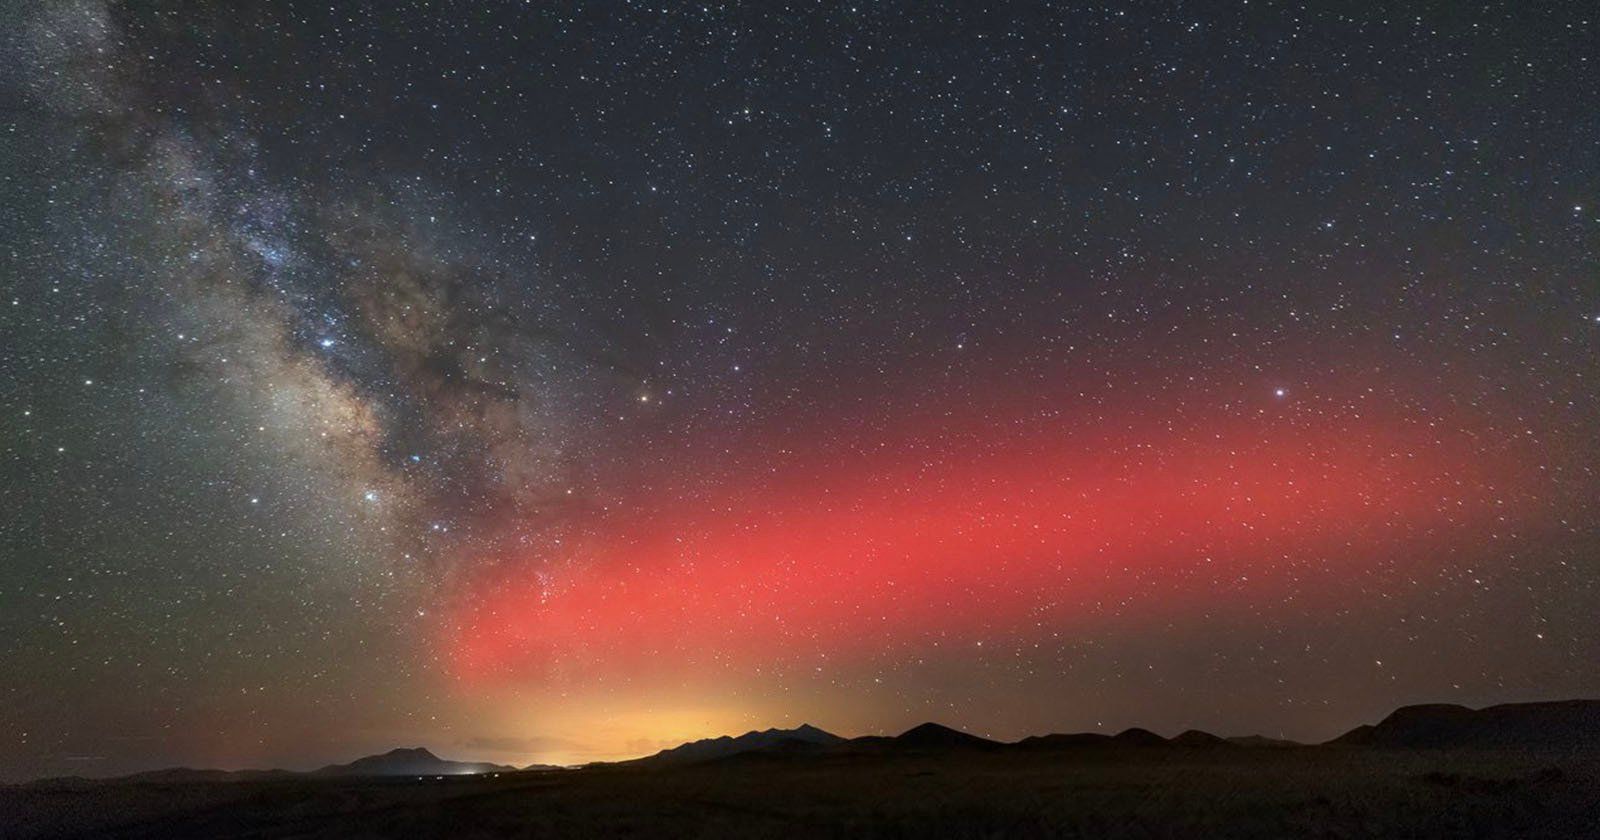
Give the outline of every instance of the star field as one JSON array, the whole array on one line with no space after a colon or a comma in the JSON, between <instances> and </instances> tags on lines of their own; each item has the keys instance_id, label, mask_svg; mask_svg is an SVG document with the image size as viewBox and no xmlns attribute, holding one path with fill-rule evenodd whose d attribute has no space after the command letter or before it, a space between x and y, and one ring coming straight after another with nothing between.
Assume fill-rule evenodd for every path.
<instances>
[{"instance_id":1,"label":"star field","mask_svg":"<svg viewBox=\"0 0 1600 840\"><path fill-rule=\"evenodd\" d=\"M212 3L7 0L0 43L0 665L0 776L101 775L168 765L305 767L414 742L484 761L574 762L632 756L689 738L809 721L841 732L895 731L929 718L998 737L1134 725L1321 739L1408 702L1490 703L1599 693L1600 161L1596 11L1582 3L1387 6L1275 2L949 6L933 4Z\"/></svg>"}]
</instances>

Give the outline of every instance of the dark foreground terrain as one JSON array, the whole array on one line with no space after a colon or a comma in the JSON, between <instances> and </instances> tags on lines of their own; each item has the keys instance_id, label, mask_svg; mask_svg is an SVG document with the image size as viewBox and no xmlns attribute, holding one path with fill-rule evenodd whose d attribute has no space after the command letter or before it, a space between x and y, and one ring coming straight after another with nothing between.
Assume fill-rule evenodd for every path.
<instances>
[{"instance_id":1,"label":"dark foreground terrain","mask_svg":"<svg viewBox=\"0 0 1600 840\"><path fill-rule=\"evenodd\" d=\"M299 778L234 781L48 782L0 789L0 824L6 837L87 836L132 837L1009 837L1600 837L1600 762L1592 753L1548 750L1404 750L1363 746L1260 748L1168 745L1117 749L941 750L823 754L749 754L681 767L644 764L435 778Z\"/></svg>"}]
</instances>

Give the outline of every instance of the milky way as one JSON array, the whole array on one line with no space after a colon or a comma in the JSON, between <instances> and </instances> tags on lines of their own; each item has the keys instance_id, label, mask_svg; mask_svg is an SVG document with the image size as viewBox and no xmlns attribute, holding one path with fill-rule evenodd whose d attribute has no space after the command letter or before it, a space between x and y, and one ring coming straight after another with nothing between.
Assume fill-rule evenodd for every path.
<instances>
[{"instance_id":1,"label":"milky way","mask_svg":"<svg viewBox=\"0 0 1600 840\"><path fill-rule=\"evenodd\" d=\"M575 7L552 5L15 1L0 39L0 330L0 629L6 633L3 775L108 774L163 764L304 766L419 742L467 759L573 761L630 756L680 739L807 720L845 732L890 731L930 718L998 736L1133 725L1324 737L1407 701L1482 703L1598 693L1600 378L1600 83L1593 12L1582 3L1368 12L1314 4L941 10L928 5Z\"/></svg>"}]
</instances>

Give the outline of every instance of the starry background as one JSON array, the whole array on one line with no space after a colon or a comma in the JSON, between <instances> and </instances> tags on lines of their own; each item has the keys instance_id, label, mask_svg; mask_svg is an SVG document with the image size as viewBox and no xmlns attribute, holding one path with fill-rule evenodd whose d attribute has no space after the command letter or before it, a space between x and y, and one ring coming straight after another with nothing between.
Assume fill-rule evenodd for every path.
<instances>
[{"instance_id":1,"label":"starry background","mask_svg":"<svg viewBox=\"0 0 1600 840\"><path fill-rule=\"evenodd\" d=\"M807 721L847 734L891 731L931 718L997 737L1130 726L1326 738L1408 701L1480 703L1600 694L1600 444L1600 39L1590 4L1165 3L1094 5L139 2L5 0L0 41L0 423L0 776L103 775L171 764L303 767L412 743L461 759L572 762L633 756L683 739Z\"/></svg>"}]
</instances>

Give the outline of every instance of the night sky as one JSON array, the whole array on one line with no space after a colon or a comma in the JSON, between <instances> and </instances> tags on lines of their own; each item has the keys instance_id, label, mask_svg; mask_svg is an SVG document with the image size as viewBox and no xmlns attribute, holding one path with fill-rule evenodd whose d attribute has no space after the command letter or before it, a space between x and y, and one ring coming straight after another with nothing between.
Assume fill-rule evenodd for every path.
<instances>
[{"instance_id":1,"label":"night sky","mask_svg":"<svg viewBox=\"0 0 1600 840\"><path fill-rule=\"evenodd\" d=\"M113 774L167 765L301 768L411 744L459 759L567 763L631 757L691 738L809 722L846 735L898 731L929 718L995 737L1140 726L1323 739L1410 702L1484 703L1600 695L1600 18L1592 3L1309 4L1254 1L1067 6L481 3L2 0L0 69L0 778Z\"/></svg>"}]
</instances>

